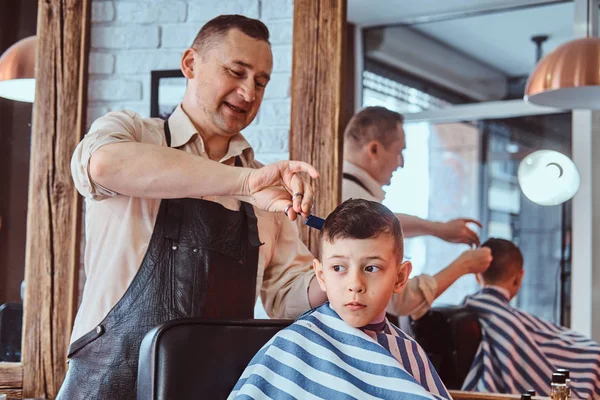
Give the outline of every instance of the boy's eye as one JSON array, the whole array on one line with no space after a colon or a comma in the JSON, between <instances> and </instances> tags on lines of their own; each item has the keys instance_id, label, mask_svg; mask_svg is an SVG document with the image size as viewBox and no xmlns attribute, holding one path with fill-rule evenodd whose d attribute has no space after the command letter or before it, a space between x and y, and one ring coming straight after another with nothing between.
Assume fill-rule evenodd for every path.
<instances>
[{"instance_id":1,"label":"boy's eye","mask_svg":"<svg viewBox=\"0 0 600 400\"><path fill-rule=\"evenodd\" d=\"M346 269L344 268L346 267L344 267L340 265L335 265L332 267L335 272L340 272Z\"/></svg>"},{"instance_id":2,"label":"boy's eye","mask_svg":"<svg viewBox=\"0 0 600 400\"><path fill-rule=\"evenodd\" d=\"M368 265L370 266L365 267L365 271L370 272L376 272L380 270L380 267L372 265Z\"/></svg>"}]
</instances>

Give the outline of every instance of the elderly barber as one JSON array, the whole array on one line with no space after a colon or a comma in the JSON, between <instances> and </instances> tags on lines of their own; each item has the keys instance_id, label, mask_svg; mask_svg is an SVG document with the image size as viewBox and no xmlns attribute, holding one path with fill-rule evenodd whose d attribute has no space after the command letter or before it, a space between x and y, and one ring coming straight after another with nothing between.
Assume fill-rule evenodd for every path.
<instances>
[{"instance_id":1,"label":"elderly barber","mask_svg":"<svg viewBox=\"0 0 600 400\"><path fill-rule=\"evenodd\" d=\"M253 157L253 150L240 133L256 116L272 71L272 56L268 29L262 22L237 15L217 17L206 24L182 56L181 68L188 81L184 99L167 121L142 118L131 111L113 112L96 120L76 150L72 160L73 178L80 193L86 197L86 239L85 266L87 278L81 305L76 318L69 352L70 364L68 374L59 395L63 399L134 399L139 347L143 336L153 327L169 320L183 317L252 318L254 305L259 292L268 315L280 318L293 318L326 300L312 273L312 255L299 239L296 225L290 221L309 213L313 197L310 179L319 176L314 168L302 162L284 161L262 167Z\"/></svg>"}]
</instances>

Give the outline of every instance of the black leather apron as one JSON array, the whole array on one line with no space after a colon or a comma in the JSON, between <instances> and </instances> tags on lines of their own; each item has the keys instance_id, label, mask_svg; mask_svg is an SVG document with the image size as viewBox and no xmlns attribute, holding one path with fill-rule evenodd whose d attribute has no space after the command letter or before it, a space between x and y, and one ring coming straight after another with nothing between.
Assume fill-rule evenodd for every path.
<instances>
[{"instance_id":1,"label":"black leather apron","mask_svg":"<svg viewBox=\"0 0 600 400\"><path fill-rule=\"evenodd\" d=\"M215 202L196 199L162 200L149 246L138 271L124 295L96 328L71 344L68 351L69 369L58 398L63 399L136 399L135 388L137 376L139 349L144 335L155 326L173 319L191 317L205 317L223 319L252 319L255 300L259 240L256 217L252 205L241 203L240 211L232 211ZM165 121L166 140L170 145L170 132ZM235 166L242 166L237 157Z\"/></svg>"}]
</instances>

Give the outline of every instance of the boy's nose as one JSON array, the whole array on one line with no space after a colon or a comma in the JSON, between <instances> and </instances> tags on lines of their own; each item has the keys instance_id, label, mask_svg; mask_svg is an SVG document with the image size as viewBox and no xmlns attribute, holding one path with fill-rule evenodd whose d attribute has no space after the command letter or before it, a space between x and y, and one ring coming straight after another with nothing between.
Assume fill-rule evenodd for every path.
<instances>
[{"instance_id":1,"label":"boy's nose","mask_svg":"<svg viewBox=\"0 0 600 400\"><path fill-rule=\"evenodd\" d=\"M349 283L348 288L350 292L359 293L363 293L365 290L365 286L363 282L359 279L354 279Z\"/></svg>"}]
</instances>

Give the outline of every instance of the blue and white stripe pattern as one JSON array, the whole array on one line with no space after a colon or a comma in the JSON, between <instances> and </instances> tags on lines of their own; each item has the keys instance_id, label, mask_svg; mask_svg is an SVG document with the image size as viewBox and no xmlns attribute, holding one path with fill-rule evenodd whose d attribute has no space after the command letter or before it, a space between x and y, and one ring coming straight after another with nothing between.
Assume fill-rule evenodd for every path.
<instances>
[{"instance_id":1,"label":"blue and white stripe pattern","mask_svg":"<svg viewBox=\"0 0 600 400\"><path fill-rule=\"evenodd\" d=\"M600 345L578 333L542 320L521 310L511 307L506 297L494 288L486 288L476 294L466 298L464 304L477 313L482 329L483 338L468 375L463 385L463 390L485 392L509 393L518 394L533 388L539 395L548 396L550 393L551 374L558 368L566 368L571 371L570 375L573 399L600 399Z\"/></svg>"},{"instance_id":2,"label":"blue and white stripe pattern","mask_svg":"<svg viewBox=\"0 0 600 400\"><path fill-rule=\"evenodd\" d=\"M327 303L306 313L289 327L279 332L257 353L243 373L228 399L414 399L436 399L451 398L421 347L397 328L388 322L382 332L363 331L352 327L345 323Z\"/></svg>"}]
</instances>

